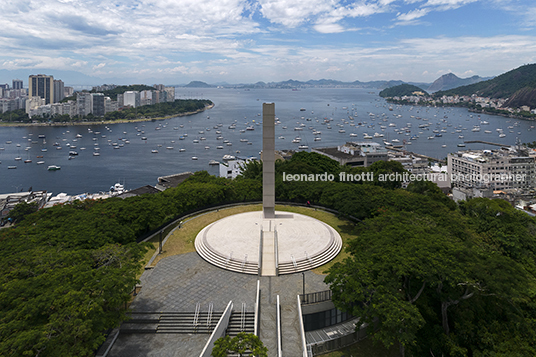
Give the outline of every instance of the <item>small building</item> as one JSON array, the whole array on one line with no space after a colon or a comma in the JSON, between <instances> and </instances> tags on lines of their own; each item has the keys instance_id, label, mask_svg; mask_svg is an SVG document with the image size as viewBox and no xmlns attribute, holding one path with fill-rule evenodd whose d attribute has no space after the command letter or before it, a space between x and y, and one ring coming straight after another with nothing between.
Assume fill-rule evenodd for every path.
<instances>
[{"instance_id":1,"label":"small building","mask_svg":"<svg viewBox=\"0 0 536 357\"><path fill-rule=\"evenodd\" d=\"M160 192L162 191L153 186L147 185L141 187L121 193L121 194L117 195L117 197L124 199L130 197L137 196L145 194L155 194Z\"/></svg>"},{"instance_id":2,"label":"small building","mask_svg":"<svg viewBox=\"0 0 536 357\"><path fill-rule=\"evenodd\" d=\"M6 194L0 194L0 220L1 220L9 216L9 212L18 204L22 202L31 203L37 203L39 209L43 208L46 203L52 194L45 191L31 191L29 192L22 192Z\"/></svg>"},{"instance_id":3,"label":"small building","mask_svg":"<svg viewBox=\"0 0 536 357\"><path fill-rule=\"evenodd\" d=\"M171 175L160 177L158 177L158 182L156 186L155 186L158 190L163 191L169 188L177 187L180 184L190 177L194 173L190 172L186 172L182 173Z\"/></svg>"},{"instance_id":4,"label":"small building","mask_svg":"<svg viewBox=\"0 0 536 357\"><path fill-rule=\"evenodd\" d=\"M240 158L232 160L226 160L219 165L219 176L224 178L233 179L240 175L245 165L250 162L258 159L254 158L238 159Z\"/></svg>"},{"instance_id":5,"label":"small building","mask_svg":"<svg viewBox=\"0 0 536 357\"><path fill-rule=\"evenodd\" d=\"M386 148L378 143L370 141L366 141L364 142L347 142L346 144L335 147L316 148L312 148L311 151L328 157L336 161L341 165L346 165L354 167L367 167L378 161L389 161L388 152Z\"/></svg>"}]
</instances>

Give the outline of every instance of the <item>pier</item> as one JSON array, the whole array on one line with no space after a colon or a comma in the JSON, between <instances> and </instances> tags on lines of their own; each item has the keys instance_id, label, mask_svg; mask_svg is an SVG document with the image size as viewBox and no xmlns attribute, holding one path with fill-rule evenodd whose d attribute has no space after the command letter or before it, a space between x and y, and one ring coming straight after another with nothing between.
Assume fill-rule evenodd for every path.
<instances>
[{"instance_id":1,"label":"pier","mask_svg":"<svg viewBox=\"0 0 536 357\"><path fill-rule=\"evenodd\" d=\"M491 145L505 147L509 147L510 145L495 143L486 141L476 140L471 140L469 141L464 141L464 143L479 143Z\"/></svg>"}]
</instances>

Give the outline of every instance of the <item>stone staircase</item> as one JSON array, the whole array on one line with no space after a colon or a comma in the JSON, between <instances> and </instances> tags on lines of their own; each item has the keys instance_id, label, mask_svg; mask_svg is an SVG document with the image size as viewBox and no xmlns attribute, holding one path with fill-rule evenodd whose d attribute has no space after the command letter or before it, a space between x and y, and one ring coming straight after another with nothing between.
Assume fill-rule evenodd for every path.
<instances>
[{"instance_id":1,"label":"stone staircase","mask_svg":"<svg viewBox=\"0 0 536 357\"><path fill-rule=\"evenodd\" d=\"M195 334L210 334L221 317L222 312L155 312L132 312L131 319L122 323L120 330L121 334L156 333Z\"/></svg>"},{"instance_id":2,"label":"stone staircase","mask_svg":"<svg viewBox=\"0 0 536 357\"><path fill-rule=\"evenodd\" d=\"M219 267L236 272L257 275L258 273L258 262L248 261L247 259L247 255L243 257L224 256L211 247L204 236L195 239L195 246L196 250L201 257L212 264Z\"/></svg>"},{"instance_id":3,"label":"stone staircase","mask_svg":"<svg viewBox=\"0 0 536 357\"><path fill-rule=\"evenodd\" d=\"M237 312L233 311L231 315L227 329L226 334L233 337L239 334L237 333L243 332L250 333L254 333L254 318L255 320L254 312L245 312L245 315L241 312Z\"/></svg>"},{"instance_id":4,"label":"stone staircase","mask_svg":"<svg viewBox=\"0 0 536 357\"><path fill-rule=\"evenodd\" d=\"M290 258L279 255L279 274L290 274L309 270L327 263L337 256L342 248L342 240L334 235L330 229L330 239L325 248L311 256L306 256L305 251L302 257L292 257Z\"/></svg>"}]
</instances>

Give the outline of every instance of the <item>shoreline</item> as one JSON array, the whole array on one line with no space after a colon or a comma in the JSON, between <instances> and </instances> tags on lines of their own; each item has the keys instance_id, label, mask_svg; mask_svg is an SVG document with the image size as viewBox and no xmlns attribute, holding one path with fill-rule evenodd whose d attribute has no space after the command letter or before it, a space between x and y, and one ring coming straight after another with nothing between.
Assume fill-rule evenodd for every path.
<instances>
[{"instance_id":1,"label":"shoreline","mask_svg":"<svg viewBox=\"0 0 536 357\"><path fill-rule=\"evenodd\" d=\"M437 108L441 107L445 108L449 107L462 108L466 108L470 112L489 115L500 116L507 118L527 120L536 121L536 115L528 117L517 115L513 113L503 113L486 111L485 108L480 109L476 109L463 105L446 104L440 105L435 105L428 103L423 103L423 104L411 102L404 102L400 100L396 100L385 98L386 102L393 104L402 105L406 105L424 107L433 107Z\"/></svg>"},{"instance_id":2,"label":"shoreline","mask_svg":"<svg viewBox=\"0 0 536 357\"><path fill-rule=\"evenodd\" d=\"M97 125L107 125L125 123L131 123L146 122L160 120L165 120L177 117L186 116L202 113L203 112L214 107L214 103L209 105L203 108L193 112L188 112L170 115L169 116L152 118L130 119L111 120L93 121L84 121L53 123L8 123L0 122L0 127L58 127L65 126L65 127L72 126Z\"/></svg>"}]
</instances>

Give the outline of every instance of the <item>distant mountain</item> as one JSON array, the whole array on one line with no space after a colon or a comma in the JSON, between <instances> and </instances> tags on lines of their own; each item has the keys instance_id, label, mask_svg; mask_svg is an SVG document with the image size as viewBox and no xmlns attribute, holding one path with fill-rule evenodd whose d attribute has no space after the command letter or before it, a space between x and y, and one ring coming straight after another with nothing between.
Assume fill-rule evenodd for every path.
<instances>
[{"instance_id":1,"label":"distant mountain","mask_svg":"<svg viewBox=\"0 0 536 357\"><path fill-rule=\"evenodd\" d=\"M462 79L452 73L447 74L443 75L431 84L427 89L428 92L434 92L442 90L446 90L458 87L472 84L480 82L484 80L482 77L476 75L469 78Z\"/></svg>"},{"instance_id":2,"label":"distant mountain","mask_svg":"<svg viewBox=\"0 0 536 357\"><path fill-rule=\"evenodd\" d=\"M103 83L103 79L86 75L82 73L74 71L51 69L41 68L43 69L22 69L12 70L0 69L0 83L5 83L12 84L12 79L21 79L24 83L24 88L28 88L28 83L29 75L41 74L52 75L56 79L64 80L66 86L74 86L85 85L83 86L99 85Z\"/></svg>"},{"instance_id":3,"label":"distant mountain","mask_svg":"<svg viewBox=\"0 0 536 357\"><path fill-rule=\"evenodd\" d=\"M210 85L204 82L200 81L191 81L191 82L184 86L184 87L193 88L210 88L215 86L211 85Z\"/></svg>"},{"instance_id":4,"label":"distant mountain","mask_svg":"<svg viewBox=\"0 0 536 357\"><path fill-rule=\"evenodd\" d=\"M240 84L230 85L227 87L238 88L277 88L281 89L323 87L338 87L361 88L382 89L406 83L400 80L384 81L375 81L363 82L356 80L352 82L345 82L337 80L326 79L302 81L294 80L290 79L285 81L277 82L271 82L267 83L263 82L258 82L254 84ZM426 88L430 85L428 84L418 83L419 86Z\"/></svg>"},{"instance_id":5,"label":"distant mountain","mask_svg":"<svg viewBox=\"0 0 536 357\"><path fill-rule=\"evenodd\" d=\"M379 94L383 98L399 96L406 96L415 95L416 92L419 92L425 95L428 95L428 93L419 87L409 84L405 83L399 85L387 88L381 91Z\"/></svg>"},{"instance_id":6,"label":"distant mountain","mask_svg":"<svg viewBox=\"0 0 536 357\"><path fill-rule=\"evenodd\" d=\"M504 106L517 107L526 105L532 108L536 107L536 64L528 64L507 72L492 79L474 84L434 93L435 98L444 95L463 95L470 96L474 94L484 97L509 99Z\"/></svg>"}]
</instances>

